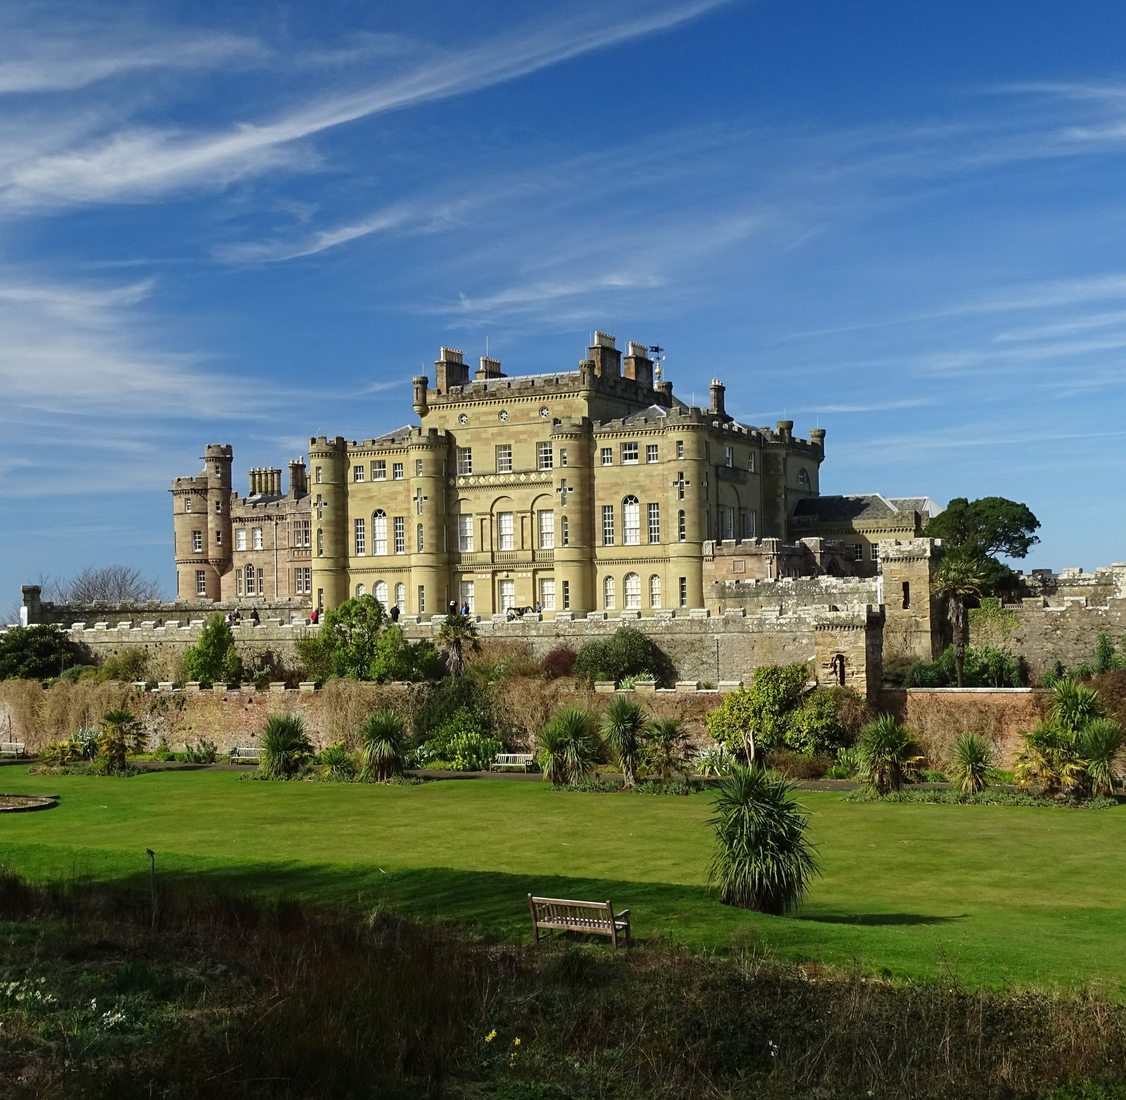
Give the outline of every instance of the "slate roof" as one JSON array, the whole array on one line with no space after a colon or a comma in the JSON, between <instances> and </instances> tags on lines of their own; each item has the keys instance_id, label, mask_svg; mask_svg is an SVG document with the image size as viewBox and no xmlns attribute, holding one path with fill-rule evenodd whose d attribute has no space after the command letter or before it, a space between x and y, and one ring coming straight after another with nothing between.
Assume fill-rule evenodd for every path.
<instances>
[{"instance_id":1,"label":"slate roof","mask_svg":"<svg viewBox=\"0 0 1126 1100\"><path fill-rule=\"evenodd\" d=\"M804 498L798 501L792 514L795 519L806 519L825 523L862 521L875 522L892 519L901 515L905 517L918 510L934 515L942 509L929 497L886 498L881 494L826 495Z\"/></svg>"},{"instance_id":2,"label":"slate roof","mask_svg":"<svg viewBox=\"0 0 1126 1100\"><path fill-rule=\"evenodd\" d=\"M396 444L408 441L412 430L412 426L408 424L395 429L376 438L372 441L377 444Z\"/></svg>"}]
</instances>

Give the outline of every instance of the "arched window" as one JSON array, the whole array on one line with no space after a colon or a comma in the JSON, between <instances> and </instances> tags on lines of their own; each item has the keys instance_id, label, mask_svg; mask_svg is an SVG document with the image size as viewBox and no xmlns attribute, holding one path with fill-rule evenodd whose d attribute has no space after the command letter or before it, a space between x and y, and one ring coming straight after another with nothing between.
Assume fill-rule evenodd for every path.
<instances>
[{"instance_id":1,"label":"arched window","mask_svg":"<svg viewBox=\"0 0 1126 1100\"><path fill-rule=\"evenodd\" d=\"M388 587L385 581L377 581L373 588L373 594L382 607L387 608L388 604Z\"/></svg>"},{"instance_id":2,"label":"arched window","mask_svg":"<svg viewBox=\"0 0 1126 1100\"><path fill-rule=\"evenodd\" d=\"M797 474L797 482L799 486L808 487L810 483L809 475L805 468L799 468Z\"/></svg>"},{"instance_id":3,"label":"arched window","mask_svg":"<svg viewBox=\"0 0 1126 1100\"><path fill-rule=\"evenodd\" d=\"M616 597L615 580L611 575L604 578L603 585L604 607L607 611L616 608Z\"/></svg>"},{"instance_id":4,"label":"arched window","mask_svg":"<svg viewBox=\"0 0 1126 1100\"><path fill-rule=\"evenodd\" d=\"M395 604L401 610L405 609L406 597L406 588L404 583L397 583L395 587Z\"/></svg>"},{"instance_id":5,"label":"arched window","mask_svg":"<svg viewBox=\"0 0 1126 1100\"><path fill-rule=\"evenodd\" d=\"M661 579L659 575L654 574L649 577L649 602L650 608L659 608L662 606L661 601Z\"/></svg>"},{"instance_id":6,"label":"arched window","mask_svg":"<svg viewBox=\"0 0 1126 1100\"><path fill-rule=\"evenodd\" d=\"M255 595L255 568L252 564L245 567L245 579L246 595L251 596Z\"/></svg>"},{"instance_id":7,"label":"arched window","mask_svg":"<svg viewBox=\"0 0 1126 1100\"><path fill-rule=\"evenodd\" d=\"M568 517L564 515L560 521L560 545L565 547L569 545L569 521Z\"/></svg>"},{"instance_id":8,"label":"arched window","mask_svg":"<svg viewBox=\"0 0 1126 1100\"><path fill-rule=\"evenodd\" d=\"M323 533L323 529L317 529L316 536L316 551L318 556L323 556L324 550Z\"/></svg>"},{"instance_id":9,"label":"arched window","mask_svg":"<svg viewBox=\"0 0 1126 1100\"><path fill-rule=\"evenodd\" d=\"M376 555L387 555L387 516L384 510L380 509L372 515L372 553Z\"/></svg>"},{"instance_id":10,"label":"arched window","mask_svg":"<svg viewBox=\"0 0 1126 1100\"><path fill-rule=\"evenodd\" d=\"M631 572L625 575L623 587L624 591L624 605L626 609L641 609L641 579L638 574Z\"/></svg>"},{"instance_id":11,"label":"arched window","mask_svg":"<svg viewBox=\"0 0 1126 1100\"><path fill-rule=\"evenodd\" d=\"M357 584L355 592L356 597L361 597L365 595L366 591L365 585L361 583Z\"/></svg>"},{"instance_id":12,"label":"arched window","mask_svg":"<svg viewBox=\"0 0 1126 1100\"><path fill-rule=\"evenodd\" d=\"M623 500L622 507L623 545L640 545L640 506L637 496L630 495Z\"/></svg>"},{"instance_id":13,"label":"arched window","mask_svg":"<svg viewBox=\"0 0 1126 1100\"><path fill-rule=\"evenodd\" d=\"M424 548L424 529L423 524L419 523L416 528L416 548L419 553L423 552Z\"/></svg>"}]
</instances>

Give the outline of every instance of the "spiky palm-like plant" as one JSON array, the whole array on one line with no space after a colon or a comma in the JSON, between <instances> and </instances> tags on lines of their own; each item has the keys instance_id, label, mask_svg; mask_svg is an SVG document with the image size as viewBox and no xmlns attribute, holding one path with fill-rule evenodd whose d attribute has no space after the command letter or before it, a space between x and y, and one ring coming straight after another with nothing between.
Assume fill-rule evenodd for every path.
<instances>
[{"instance_id":1,"label":"spiky palm-like plant","mask_svg":"<svg viewBox=\"0 0 1126 1100\"><path fill-rule=\"evenodd\" d=\"M359 729L360 747L361 775L364 780L386 782L402 772L407 748L407 738L405 724L400 716L390 708L382 708L367 717Z\"/></svg>"},{"instance_id":2,"label":"spiky palm-like plant","mask_svg":"<svg viewBox=\"0 0 1126 1100\"><path fill-rule=\"evenodd\" d=\"M1110 718L1095 718L1088 722L1078 737L1078 747L1080 754L1086 761L1086 771L1091 793L1097 796L1113 797L1119 773L1118 766L1125 734L1121 726Z\"/></svg>"},{"instance_id":3,"label":"spiky palm-like plant","mask_svg":"<svg viewBox=\"0 0 1126 1100\"><path fill-rule=\"evenodd\" d=\"M809 883L819 872L816 849L804 836L808 815L793 799L794 785L778 775L759 769L749 769L739 766L719 786L714 815L708 822L716 836L716 848L708 870L709 882L718 888L723 903L777 915L783 914L799 903Z\"/></svg>"},{"instance_id":4,"label":"spiky palm-like plant","mask_svg":"<svg viewBox=\"0 0 1126 1100\"><path fill-rule=\"evenodd\" d=\"M1053 723L1062 730L1074 735L1083 730L1092 720L1105 717L1105 710L1098 692L1086 685L1064 677L1053 684L1053 698L1051 706L1051 715Z\"/></svg>"},{"instance_id":5,"label":"spiky palm-like plant","mask_svg":"<svg viewBox=\"0 0 1126 1100\"><path fill-rule=\"evenodd\" d=\"M1014 759L1014 780L1018 786L1038 788L1045 797L1071 797L1081 793L1085 782L1085 761L1080 757L1075 735L1049 720L1024 733L1024 743Z\"/></svg>"},{"instance_id":6,"label":"spiky palm-like plant","mask_svg":"<svg viewBox=\"0 0 1126 1100\"><path fill-rule=\"evenodd\" d=\"M564 708L556 713L539 733L537 760L546 779L556 786L575 783L589 774L596 763L599 747L595 717L589 712L581 708Z\"/></svg>"},{"instance_id":7,"label":"spiky palm-like plant","mask_svg":"<svg viewBox=\"0 0 1126 1100\"><path fill-rule=\"evenodd\" d=\"M618 760L622 769L624 787L629 790L633 787L641 749L641 738L647 722L645 712L635 701L624 695L616 695L603 715L600 732L603 740Z\"/></svg>"},{"instance_id":8,"label":"spiky palm-like plant","mask_svg":"<svg viewBox=\"0 0 1126 1100\"><path fill-rule=\"evenodd\" d=\"M910 731L889 715L884 715L861 727L856 746L856 754L859 776L873 786L881 796L893 790L899 790L904 781L914 776L923 760L923 756Z\"/></svg>"},{"instance_id":9,"label":"spiky palm-like plant","mask_svg":"<svg viewBox=\"0 0 1126 1100\"><path fill-rule=\"evenodd\" d=\"M312 747L308 738L304 722L300 716L291 714L274 714L269 717L265 723L259 745L259 771L265 777L271 779L287 779L298 773L312 754Z\"/></svg>"},{"instance_id":10,"label":"spiky palm-like plant","mask_svg":"<svg viewBox=\"0 0 1126 1100\"><path fill-rule=\"evenodd\" d=\"M468 652L477 653L480 648L476 626L468 616L455 612L450 612L441 625L435 639L438 649L444 654L448 672L453 677L459 677L464 670Z\"/></svg>"},{"instance_id":11,"label":"spiky palm-like plant","mask_svg":"<svg viewBox=\"0 0 1126 1100\"><path fill-rule=\"evenodd\" d=\"M349 782L355 778L356 770L355 762L342 741L328 746L319 755L319 761L322 779L338 782Z\"/></svg>"},{"instance_id":12,"label":"spiky palm-like plant","mask_svg":"<svg viewBox=\"0 0 1126 1100\"><path fill-rule=\"evenodd\" d=\"M649 765L657 774L662 782L669 782L674 771L684 771L687 765L688 745L688 735L682 719L670 718L653 719L647 726L645 732L645 754Z\"/></svg>"},{"instance_id":13,"label":"spiky palm-like plant","mask_svg":"<svg viewBox=\"0 0 1126 1100\"><path fill-rule=\"evenodd\" d=\"M995 748L986 738L976 733L965 733L956 738L951 746L948 768L952 782L956 789L966 793L977 793L987 786L993 768L995 757Z\"/></svg>"},{"instance_id":14,"label":"spiky palm-like plant","mask_svg":"<svg viewBox=\"0 0 1126 1100\"><path fill-rule=\"evenodd\" d=\"M135 716L128 709L114 709L104 715L96 740L97 751L105 771L110 774L121 773L126 769L127 754L131 751L138 752L144 741L144 734Z\"/></svg>"},{"instance_id":15,"label":"spiky palm-like plant","mask_svg":"<svg viewBox=\"0 0 1126 1100\"><path fill-rule=\"evenodd\" d=\"M985 582L980 563L971 557L953 554L943 560L935 572L933 588L934 594L947 603L947 614L952 630L957 687L963 687L966 638L966 609L967 601L980 595Z\"/></svg>"}]
</instances>

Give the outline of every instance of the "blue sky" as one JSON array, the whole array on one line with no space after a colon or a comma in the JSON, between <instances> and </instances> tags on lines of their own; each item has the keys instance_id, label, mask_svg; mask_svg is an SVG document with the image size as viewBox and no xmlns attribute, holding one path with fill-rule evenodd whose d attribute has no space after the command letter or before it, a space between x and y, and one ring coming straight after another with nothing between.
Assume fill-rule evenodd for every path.
<instances>
[{"instance_id":1,"label":"blue sky","mask_svg":"<svg viewBox=\"0 0 1126 1100\"><path fill-rule=\"evenodd\" d=\"M728 383L728 409L747 422L828 429L821 489L937 497L1003 495L1027 502L1044 523L1031 567L1094 566L1126 558L1119 490L1126 418L1126 9L1121 4L794 2L389 4L376 2L42 4L17 0L0 8L0 612L18 601L19 584L100 564L131 563L173 589L168 480L197 471L204 442L232 442L239 488L252 465L283 465L319 433L365 438L408 421L411 375L429 370L441 344L501 357L510 373L574 368L595 328L667 349L666 375L682 398L704 400L713 375Z\"/></svg>"}]
</instances>

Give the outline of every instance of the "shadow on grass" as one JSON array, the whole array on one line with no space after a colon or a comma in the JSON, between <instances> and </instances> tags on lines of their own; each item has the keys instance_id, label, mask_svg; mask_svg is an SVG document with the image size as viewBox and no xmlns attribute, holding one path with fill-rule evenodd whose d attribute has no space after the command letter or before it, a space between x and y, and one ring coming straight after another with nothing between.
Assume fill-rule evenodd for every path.
<instances>
[{"instance_id":1,"label":"shadow on grass","mask_svg":"<svg viewBox=\"0 0 1126 1100\"><path fill-rule=\"evenodd\" d=\"M183 856L164 859L156 853L156 883L158 894L195 890L223 895L294 899L319 906L363 912L384 908L418 918L467 927L489 942L531 939L527 894L599 901L611 900L615 909L632 908L635 939L661 938L680 939L676 933L686 922L698 928L714 925L716 940L722 941L749 916L720 905L704 888L676 884L551 875L535 876L445 868L385 870L373 865L355 866L295 863L232 863L204 860L187 867ZM136 872L115 878L121 888L138 893L150 891L148 860L141 851ZM78 865L72 877L78 880L91 876L105 882L109 876Z\"/></svg>"},{"instance_id":2,"label":"shadow on grass","mask_svg":"<svg viewBox=\"0 0 1126 1100\"><path fill-rule=\"evenodd\" d=\"M799 914L796 919L804 921L827 924L855 926L869 926L878 927L887 926L938 925L966 919L968 913L954 916L941 916L911 913L859 913L857 914Z\"/></svg>"}]
</instances>

